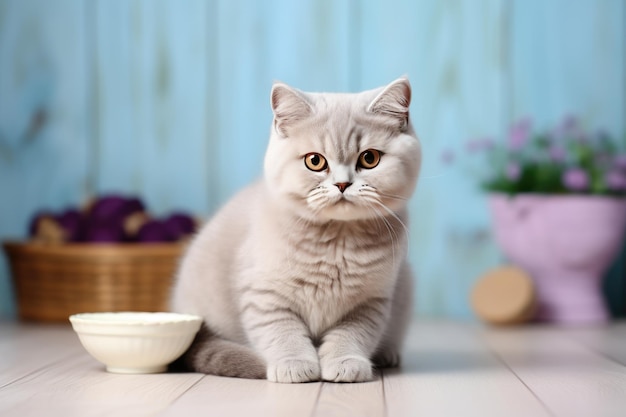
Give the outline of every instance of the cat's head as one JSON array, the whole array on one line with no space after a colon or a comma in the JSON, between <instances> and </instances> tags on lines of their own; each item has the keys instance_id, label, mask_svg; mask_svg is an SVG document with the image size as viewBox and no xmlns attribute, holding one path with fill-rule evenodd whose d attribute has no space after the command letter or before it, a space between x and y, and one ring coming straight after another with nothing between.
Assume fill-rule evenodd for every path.
<instances>
[{"instance_id":1,"label":"cat's head","mask_svg":"<svg viewBox=\"0 0 626 417\"><path fill-rule=\"evenodd\" d=\"M271 105L274 117L269 144L265 159L265 175L269 190L274 197L289 204L307 218L323 220L354 220L385 216L404 207L415 188L421 163L420 144L409 119L411 89L408 79L401 78L382 88L353 94L319 93L305 93L281 83L274 84L271 93Z\"/></svg>"}]
</instances>

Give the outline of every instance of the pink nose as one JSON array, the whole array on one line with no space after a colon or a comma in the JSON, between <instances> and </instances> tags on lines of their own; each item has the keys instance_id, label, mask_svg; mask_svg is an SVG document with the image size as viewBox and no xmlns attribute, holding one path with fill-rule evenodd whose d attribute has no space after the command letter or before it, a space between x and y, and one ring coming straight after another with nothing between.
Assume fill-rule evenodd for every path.
<instances>
[{"instance_id":1,"label":"pink nose","mask_svg":"<svg viewBox=\"0 0 626 417\"><path fill-rule=\"evenodd\" d=\"M349 187L353 183L343 182L341 183L335 183L334 185L338 187L342 194L345 190L345 189Z\"/></svg>"}]
</instances>

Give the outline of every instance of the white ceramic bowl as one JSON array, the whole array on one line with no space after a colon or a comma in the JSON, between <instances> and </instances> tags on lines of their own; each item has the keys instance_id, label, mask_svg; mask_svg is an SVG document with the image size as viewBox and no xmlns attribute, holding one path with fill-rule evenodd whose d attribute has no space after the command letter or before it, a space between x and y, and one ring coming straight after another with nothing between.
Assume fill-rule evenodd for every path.
<instances>
[{"instance_id":1,"label":"white ceramic bowl","mask_svg":"<svg viewBox=\"0 0 626 417\"><path fill-rule=\"evenodd\" d=\"M69 319L83 346L94 358L106 365L107 371L117 373L154 373L163 372L167 369L167 365L181 356L190 346L202 323L202 319L197 316L173 313L116 312L114 313L85 313L72 315Z\"/></svg>"}]
</instances>

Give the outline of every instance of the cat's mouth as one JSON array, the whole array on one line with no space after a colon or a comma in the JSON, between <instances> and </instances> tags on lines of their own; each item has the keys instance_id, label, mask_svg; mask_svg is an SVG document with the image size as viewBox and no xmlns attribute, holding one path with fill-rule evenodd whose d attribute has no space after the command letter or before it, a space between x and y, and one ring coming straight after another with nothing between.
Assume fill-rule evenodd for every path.
<instances>
[{"instance_id":1,"label":"cat's mouth","mask_svg":"<svg viewBox=\"0 0 626 417\"><path fill-rule=\"evenodd\" d=\"M348 196L342 194L329 204L329 208L336 212L349 213L357 211L360 206L356 200Z\"/></svg>"},{"instance_id":2,"label":"cat's mouth","mask_svg":"<svg viewBox=\"0 0 626 417\"><path fill-rule=\"evenodd\" d=\"M351 221L352 220L368 218L372 216L372 210L362 196L355 192L338 193L331 193L327 188L323 193L321 189L317 193L313 193L308 196L306 204L312 212L314 216L320 219L329 220Z\"/></svg>"},{"instance_id":3,"label":"cat's mouth","mask_svg":"<svg viewBox=\"0 0 626 417\"><path fill-rule=\"evenodd\" d=\"M333 205L355 205L354 201L344 194L343 193L339 195L333 203Z\"/></svg>"}]
</instances>

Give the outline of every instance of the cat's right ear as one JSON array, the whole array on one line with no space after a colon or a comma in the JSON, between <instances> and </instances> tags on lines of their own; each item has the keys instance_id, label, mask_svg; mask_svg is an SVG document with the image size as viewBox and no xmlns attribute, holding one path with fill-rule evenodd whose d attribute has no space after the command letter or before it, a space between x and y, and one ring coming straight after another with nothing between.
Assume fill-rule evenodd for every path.
<instances>
[{"instance_id":1,"label":"cat's right ear","mask_svg":"<svg viewBox=\"0 0 626 417\"><path fill-rule=\"evenodd\" d=\"M396 126L401 130L405 129L409 122L409 107L411 99L411 87L409 81L405 76L394 81L383 89L370 104L367 109L369 112L385 116L391 120L395 121Z\"/></svg>"},{"instance_id":2,"label":"cat's right ear","mask_svg":"<svg viewBox=\"0 0 626 417\"><path fill-rule=\"evenodd\" d=\"M271 106L274 116L274 127L277 133L283 137L287 137L289 128L294 124L310 116L312 112L312 108L306 97L299 91L283 83L278 82L273 85L271 92Z\"/></svg>"}]
</instances>

